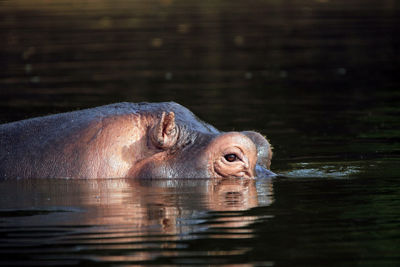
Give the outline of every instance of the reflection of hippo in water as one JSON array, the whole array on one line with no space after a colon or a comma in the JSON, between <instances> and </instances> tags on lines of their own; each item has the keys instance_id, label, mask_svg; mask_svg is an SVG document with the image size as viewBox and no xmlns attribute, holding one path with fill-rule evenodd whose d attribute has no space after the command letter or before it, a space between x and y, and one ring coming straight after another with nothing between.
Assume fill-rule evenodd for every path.
<instances>
[{"instance_id":1,"label":"reflection of hippo in water","mask_svg":"<svg viewBox=\"0 0 400 267\"><path fill-rule=\"evenodd\" d=\"M274 175L269 169L272 153L268 141L258 133L249 131L245 132L220 132L212 126L199 120L189 110L178 104L170 102L168 103L120 103L84 110L36 118L0 125L0 178L51 177L63 177L80 178L143 177L163 178L169 177L249 177Z\"/></svg>"}]
</instances>

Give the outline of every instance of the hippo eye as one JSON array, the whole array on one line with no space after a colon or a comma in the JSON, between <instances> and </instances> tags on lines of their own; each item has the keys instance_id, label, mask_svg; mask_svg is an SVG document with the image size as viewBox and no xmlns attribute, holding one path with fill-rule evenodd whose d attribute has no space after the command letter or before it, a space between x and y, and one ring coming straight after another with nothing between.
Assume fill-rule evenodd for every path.
<instances>
[{"instance_id":1,"label":"hippo eye","mask_svg":"<svg viewBox=\"0 0 400 267\"><path fill-rule=\"evenodd\" d=\"M229 162L233 162L237 160L238 158L236 154L228 154L223 157Z\"/></svg>"}]
</instances>

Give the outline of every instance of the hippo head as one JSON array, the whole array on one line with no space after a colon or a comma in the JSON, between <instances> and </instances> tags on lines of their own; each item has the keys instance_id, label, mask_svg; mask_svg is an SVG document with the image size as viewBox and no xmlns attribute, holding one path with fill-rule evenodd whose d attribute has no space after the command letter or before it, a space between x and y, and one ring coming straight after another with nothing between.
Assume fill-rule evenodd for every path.
<instances>
[{"instance_id":1,"label":"hippo head","mask_svg":"<svg viewBox=\"0 0 400 267\"><path fill-rule=\"evenodd\" d=\"M270 144L261 134L252 131L238 132L220 132L212 126L198 119L188 110L177 104L179 107L169 111L163 111L153 119L153 125L148 129L146 145L152 151L151 156L147 157L136 164L134 176L148 178L160 178L164 177L179 178L189 178L193 177L202 178L233 177L241 177L246 178L275 176L275 174L269 170L271 162L272 153Z\"/></svg>"}]
</instances>

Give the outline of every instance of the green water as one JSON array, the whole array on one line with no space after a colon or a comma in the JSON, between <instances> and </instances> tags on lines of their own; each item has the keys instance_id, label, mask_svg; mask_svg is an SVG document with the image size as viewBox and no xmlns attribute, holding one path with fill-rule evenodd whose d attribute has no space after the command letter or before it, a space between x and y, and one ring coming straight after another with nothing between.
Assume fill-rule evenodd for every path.
<instances>
[{"instance_id":1,"label":"green water","mask_svg":"<svg viewBox=\"0 0 400 267\"><path fill-rule=\"evenodd\" d=\"M314 266L398 266L400 262L400 131L399 28L400 10L396 1L306 1L190 1L171 0L151 1L96 0L92 1L6 1L0 1L0 123L37 116L124 101L141 102L175 101L189 108L198 116L221 130L257 130L269 138L275 149L271 169L280 175L273 179L241 180L159 180L151 181L113 180L8 180L0 182L0 266L80 265L85 266L175 265Z\"/></svg>"}]
</instances>

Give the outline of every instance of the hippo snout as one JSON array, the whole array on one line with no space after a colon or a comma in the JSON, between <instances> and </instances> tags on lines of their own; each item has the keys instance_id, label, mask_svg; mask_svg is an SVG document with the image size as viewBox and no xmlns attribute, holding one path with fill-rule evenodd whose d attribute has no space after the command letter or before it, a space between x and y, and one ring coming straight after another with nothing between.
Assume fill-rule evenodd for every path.
<instances>
[{"instance_id":1,"label":"hippo snout","mask_svg":"<svg viewBox=\"0 0 400 267\"><path fill-rule=\"evenodd\" d=\"M276 174L270 170L267 169L257 164L255 168L256 176L258 178L265 178L277 176L277 174Z\"/></svg>"}]
</instances>

